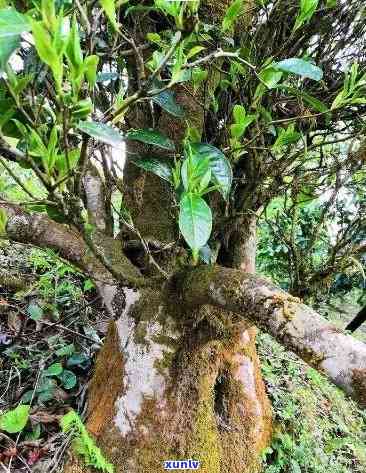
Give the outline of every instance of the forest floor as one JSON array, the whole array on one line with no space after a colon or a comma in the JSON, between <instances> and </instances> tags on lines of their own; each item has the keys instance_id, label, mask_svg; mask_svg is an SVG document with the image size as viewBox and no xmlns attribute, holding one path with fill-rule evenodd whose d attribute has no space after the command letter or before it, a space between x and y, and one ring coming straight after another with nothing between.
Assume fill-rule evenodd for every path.
<instances>
[{"instance_id":1,"label":"forest floor","mask_svg":"<svg viewBox=\"0 0 366 473\"><path fill-rule=\"evenodd\" d=\"M20 418L12 418L12 428L4 429L4 417L0 417L0 468L5 472L57 473L61 471L71 439L60 427L60 419L72 408L83 417L86 409L86 393L96 354L101 346L108 322L106 315L91 282L72 267L57 258L49 251L43 251L22 245L0 243L0 414L8 413L22 403L31 406L28 422L20 430L15 427ZM294 355L290 354L266 334L258 334L258 347L267 389L273 405L275 420L275 433L271 448L264 455L265 473L366 473L366 412L358 409L355 404ZM334 300L331 305L325 305L320 309L332 321L343 328L357 310L351 295L345 300ZM366 327L356 335L366 342Z\"/></svg>"}]
</instances>

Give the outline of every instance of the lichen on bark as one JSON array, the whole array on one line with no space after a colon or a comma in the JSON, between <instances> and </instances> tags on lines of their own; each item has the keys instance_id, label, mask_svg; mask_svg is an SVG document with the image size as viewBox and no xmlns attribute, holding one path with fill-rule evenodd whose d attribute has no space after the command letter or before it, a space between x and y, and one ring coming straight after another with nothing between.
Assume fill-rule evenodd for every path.
<instances>
[{"instance_id":1,"label":"lichen on bark","mask_svg":"<svg viewBox=\"0 0 366 473\"><path fill-rule=\"evenodd\" d=\"M110 461L115 464L117 473L160 473L164 461L192 458L201 462L200 472L209 473L241 473L246 468L252 472L256 471L261 450L267 443L271 429L270 412L260 375L259 364L256 358L254 333L246 332L245 336L239 335L247 329L244 325L227 327L222 333L206 322L210 308L206 307L200 323L196 328L186 322L194 315L188 315L184 320L178 320L165 312L171 307L160 302L165 299L162 294L147 292L126 294L126 306L122 311L121 317L131 317L133 325L119 322L111 326L107 342L99 357L94 378L91 386L88 428L97 437L98 443ZM246 373L236 376L243 356L251 363L251 382L246 386ZM229 406L228 416L223 423L220 410L223 402ZM229 382L221 393L218 380L224 373ZM149 323L136 339L136 325ZM134 411L128 410L131 399L127 392L132 389ZM155 327L156 333L151 337L151 327ZM135 374L143 379L142 383L134 378ZM126 428L121 429L121 415ZM128 374L133 367L137 372ZM141 356L143 366L138 362ZM103 416L103 406L107 407Z\"/></svg>"}]
</instances>

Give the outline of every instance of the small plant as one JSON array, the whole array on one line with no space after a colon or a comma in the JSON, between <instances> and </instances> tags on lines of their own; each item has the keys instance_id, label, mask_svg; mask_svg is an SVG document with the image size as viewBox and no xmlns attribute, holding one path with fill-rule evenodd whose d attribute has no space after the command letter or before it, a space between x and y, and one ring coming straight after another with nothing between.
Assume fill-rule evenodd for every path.
<instances>
[{"instance_id":1,"label":"small plant","mask_svg":"<svg viewBox=\"0 0 366 473\"><path fill-rule=\"evenodd\" d=\"M62 386L63 389L69 390L73 389L77 384L77 376L71 371L63 368L62 364L60 362L56 362L43 371L33 396L33 390L26 391L22 397L22 403L27 402L34 397L37 402L42 404L53 399L58 384ZM83 362L85 363L85 358L80 354L71 356L67 362L68 364L71 359L71 365L74 366ZM75 360L74 365L73 360Z\"/></svg>"},{"instance_id":2,"label":"small plant","mask_svg":"<svg viewBox=\"0 0 366 473\"><path fill-rule=\"evenodd\" d=\"M82 292L78 285L74 283L75 279L79 276L79 272L72 266L66 263L61 259L52 251L47 251L34 249L29 256L29 261L34 271L41 274L37 284L37 288L46 306L57 316L57 309L56 305L70 302L74 302L80 298Z\"/></svg>"},{"instance_id":3,"label":"small plant","mask_svg":"<svg viewBox=\"0 0 366 473\"><path fill-rule=\"evenodd\" d=\"M275 429L271 447L264 452L264 473L326 473L330 471L337 473L364 473L366 464L365 445L365 415L352 401L344 397L342 393L328 383L324 377L312 368L308 368L293 355L285 352L282 347L267 335L261 334L258 339L263 371L269 393L273 403L276 417Z\"/></svg>"},{"instance_id":4,"label":"small plant","mask_svg":"<svg viewBox=\"0 0 366 473\"><path fill-rule=\"evenodd\" d=\"M109 473L114 473L114 466L104 458L103 454L89 434L78 414L73 410L72 410L62 417L60 422L63 433L72 434L73 438L73 450L84 459L86 465L91 466L102 471Z\"/></svg>"},{"instance_id":5,"label":"small plant","mask_svg":"<svg viewBox=\"0 0 366 473\"><path fill-rule=\"evenodd\" d=\"M21 432L25 427L29 419L30 405L20 405L13 409L8 411L0 416L0 429L8 433L12 434Z\"/></svg>"}]
</instances>

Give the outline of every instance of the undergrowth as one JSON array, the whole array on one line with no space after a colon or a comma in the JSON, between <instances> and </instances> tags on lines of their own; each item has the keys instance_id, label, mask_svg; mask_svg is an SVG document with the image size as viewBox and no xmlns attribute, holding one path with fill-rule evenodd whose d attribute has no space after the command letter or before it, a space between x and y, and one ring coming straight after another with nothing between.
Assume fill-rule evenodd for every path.
<instances>
[{"instance_id":1,"label":"undergrowth","mask_svg":"<svg viewBox=\"0 0 366 473\"><path fill-rule=\"evenodd\" d=\"M261 334L258 338L258 347L262 365L262 370L273 407L275 419L275 433L271 447L264 453L265 473L366 473L366 412L357 408L356 404L328 382L326 378L287 351L267 334Z\"/></svg>"}]
</instances>

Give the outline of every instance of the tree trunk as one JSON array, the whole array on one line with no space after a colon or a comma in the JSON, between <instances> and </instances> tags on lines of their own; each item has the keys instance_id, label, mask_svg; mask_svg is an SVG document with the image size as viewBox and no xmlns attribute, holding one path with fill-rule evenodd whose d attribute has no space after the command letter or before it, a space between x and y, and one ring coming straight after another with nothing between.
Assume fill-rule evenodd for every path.
<instances>
[{"instance_id":1,"label":"tree trunk","mask_svg":"<svg viewBox=\"0 0 366 473\"><path fill-rule=\"evenodd\" d=\"M259 453L268 443L271 430L271 411L264 389L255 348L255 330L242 323L223 327L222 311L217 311L216 326L206 323L207 310L213 318L213 309L203 305L199 314L181 313L178 307L165 303L167 297L158 290L147 289L136 291L125 288L125 308L121 310L122 299L116 291L114 306L121 314L117 321L111 323L104 346L98 357L95 373L89 391L89 414L87 426L108 458L120 473L161 472L166 460L193 459L201 462L200 471L207 473L230 472L254 472L259 470ZM68 465L67 472L77 471L74 465ZM196 325L190 322L202 319Z\"/></svg>"},{"instance_id":2,"label":"tree trunk","mask_svg":"<svg viewBox=\"0 0 366 473\"><path fill-rule=\"evenodd\" d=\"M185 311L173 301L178 301L179 294L159 288L138 289L118 288L116 283L113 294L108 291L108 306L113 319L103 347L98 357L94 376L89 391L88 427L107 457L115 466L117 473L157 473L163 470L165 460L200 460L200 471L207 473L254 473L260 470L260 453L269 443L271 435L271 409L265 391L255 344L256 328L242 320L226 323L233 318L222 309L205 305L196 310ZM166 199L160 199L166 193L164 182L153 176L146 174L138 195L133 193L137 186L130 185L129 208L136 212L135 222L145 238L166 242L174 238L175 227L161 223L170 214ZM255 252L251 243L245 256L250 270L254 269ZM126 185L140 178L134 169L127 165ZM80 464L74 460L66 467L66 473L79 471ZM162 261L170 269L177 266L176 256L170 254L170 262Z\"/></svg>"}]
</instances>

